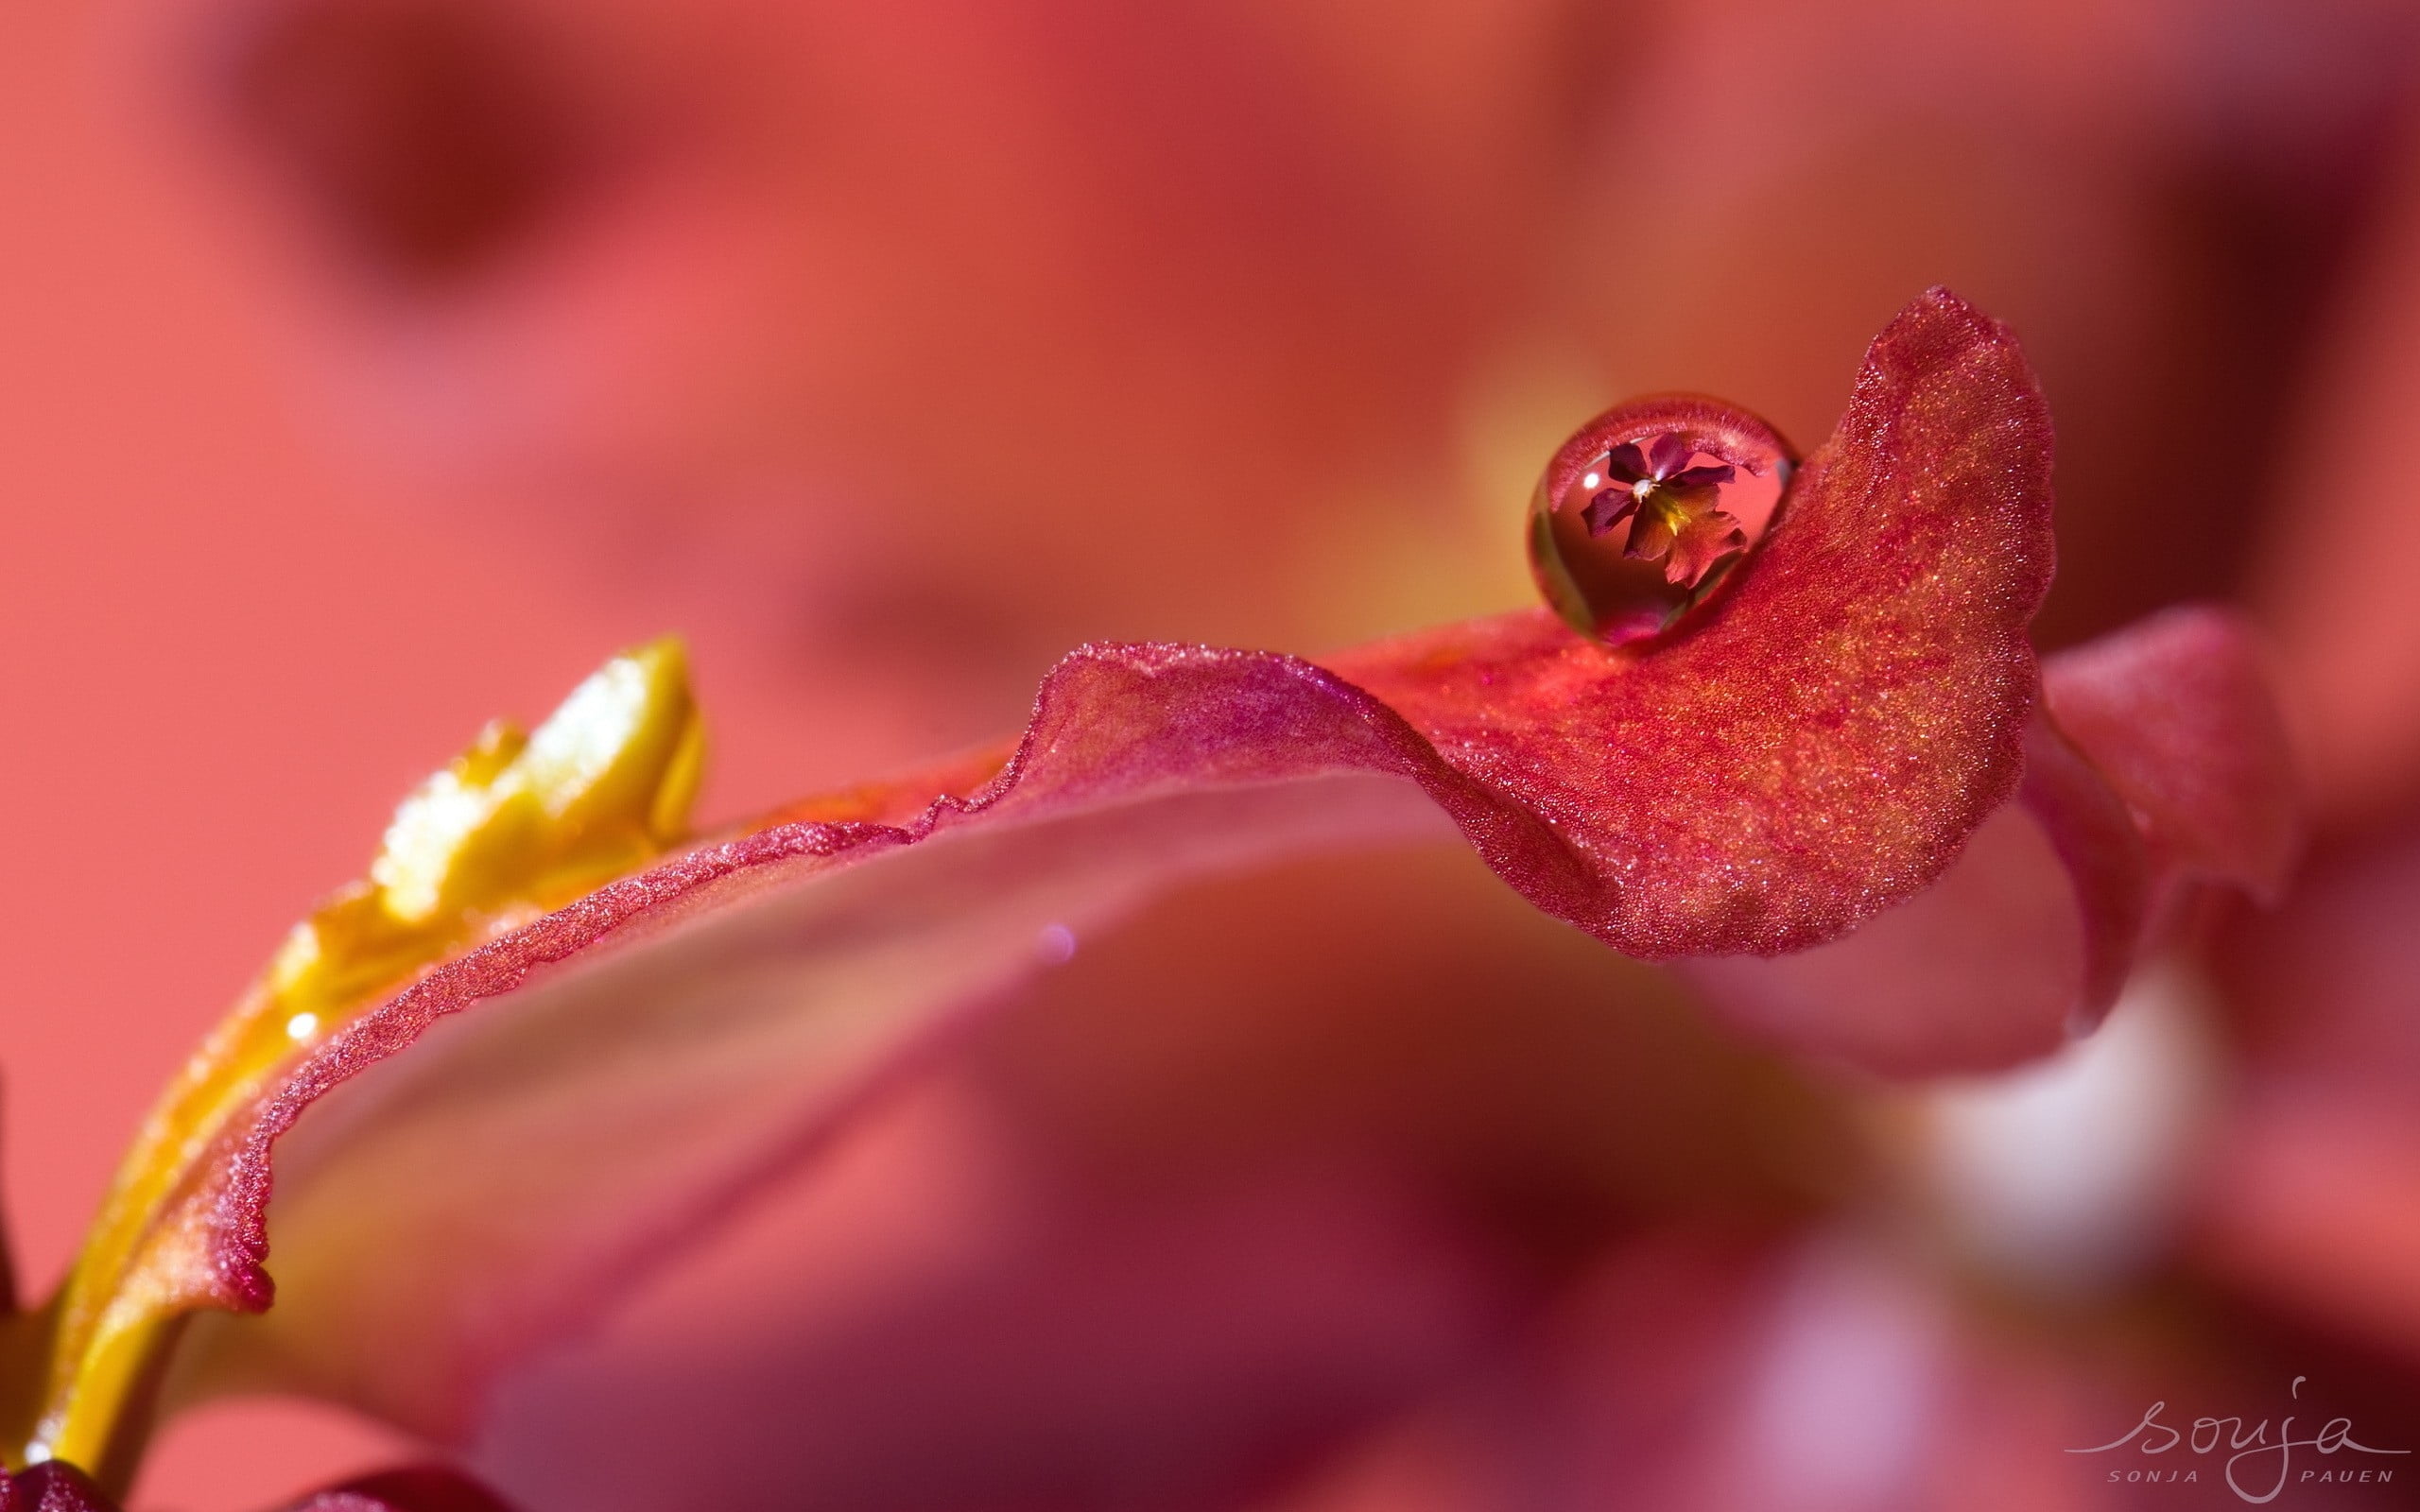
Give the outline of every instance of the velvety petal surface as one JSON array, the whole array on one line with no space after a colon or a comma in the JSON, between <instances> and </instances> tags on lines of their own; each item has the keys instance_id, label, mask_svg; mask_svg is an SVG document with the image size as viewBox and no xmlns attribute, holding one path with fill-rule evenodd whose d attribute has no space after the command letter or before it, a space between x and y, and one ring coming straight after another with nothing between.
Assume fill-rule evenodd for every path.
<instances>
[{"instance_id":1,"label":"velvety petal surface","mask_svg":"<svg viewBox=\"0 0 2420 1512\"><path fill-rule=\"evenodd\" d=\"M1047 679L1025 739L993 780L897 824L805 818L697 850L443 964L295 1060L223 1132L163 1211L134 1284L181 1302L258 1310L269 1301L271 1155L277 1144L279 1271L384 1279L396 1232L361 1215L404 1212L431 1186L491 1284L349 1293L437 1343L329 1380L325 1361L258 1359L256 1375L360 1402L430 1433L458 1428L469 1381L551 1333L800 1157L855 1103L954 1023L1063 955L1071 939L1175 880L1289 853L1437 835L1448 818L1497 874L1541 909L1639 956L1795 950L1831 937L1924 888L2016 785L2036 677L2023 628L2049 576L2048 417L2008 335L1955 298L1936 290L1877 337L1838 434L1808 461L1766 544L1696 629L1646 654L1610 655L1533 611L1378 644L1313 665L1286 656L1180 646L1096 646L1075 653ZM898 815L904 789L848 799L831 812Z\"/></svg>"},{"instance_id":2,"label":"velvety petal surface","mask_svg":"<svg viewBox=\"0 0 2420 1512\"><path fill-rule=\"evenodd\" d=\"M1893 1076L1988 1071L2041 1056L2100 1021L2126 984L2162 885L2187 876L2223 882L2265 897L2280 886L2300 837L2296 787L2278 707L2251 630L2227 611L2197 607L2176 610L2049 659L2044 669L2048 710L2029 732L2027 772L2017 801L1994 816L1938 885L1838 941L1781 958L1693 960L1683 968L1729 1020L1815 1056Z\"/></svg>"},{"instance_id":3,"label":"velvety petal surface","mask_svg":"<svg viewBox=\"0 0 2420 1512\"><path fill-rule=\"evenodd\" d=\"M1935 290L1906 311L1876 340L1839 429L1794 480L1780 523L1697 628L1643 655L1612 656L1568 633L1542 611L1428 631L1326 660L1418 728L1451 768L1548 825L1566 858L1490 854L1490 861L1532 901L1632 954L1651 957L1795 950L1831 937L1910 896L1942 873L1968 834L2015 789L2036 671L2023 630L2050 577L2049 421L2031 374L2008 334L1952 296ZM1581 464L1586 448L1566 447L1548 474Z\"/></svg>"},{"instance_id":4,"label":"velvety petal surface","mask_svg":"<svg viewBox=\"0 0 2420 1512\"><path fill-rule=\"evenodd\" d=\"M2048 1054L2107 1009L2131 965L2148 895L2148 874L2138 839L2122 807L2053 730L2040 724L2031 744L2035 756L2020 799L1993 816L1937 885L1842 939L1789 956L1715 958L1683 963L1681 969L1727 1022L1822 1060L1892 1077L1994 1071Z\"/></svg>"}]
</instances>

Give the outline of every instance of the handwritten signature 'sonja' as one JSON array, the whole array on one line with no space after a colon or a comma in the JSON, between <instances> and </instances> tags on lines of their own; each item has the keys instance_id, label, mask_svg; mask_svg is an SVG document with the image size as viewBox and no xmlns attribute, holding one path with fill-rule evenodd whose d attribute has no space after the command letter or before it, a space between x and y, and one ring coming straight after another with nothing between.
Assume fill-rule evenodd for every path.
<instances>
[{"instance_id":1,"label":"handwritten signature 'sonja'","mask_svg":"<svg viewBox=\"0 0 2420 1512\"><path fill-rule=\"evenodd\" d=\"M2226 1452L2222 1473L2230 1489L2244 1502L2258 1505L2274 1500L2290 1479L2293 1451L2307 1448L2325 1455L2352 1452L2369 1455L2409 1455L2411 1450L2376 1448L2355 1441L2350 1418L2333 1418L2310 1438L2293 1437L2294 1417L2287 1416L2271 1438L2272 1420L2264 1418L2248 1424L2241 1417L2198 1418L2183 1431L2160 1419L2169 1403L2155 1401L2129 1432L2104 1445L2066 1451L2076 1454L2104 1454L2139 1440L2140 1453L2159 1455L2183 1447L2197 1458ZM2302 1482L2392 1481L2393 1469L2342 1469L2332 1467L2302 1469ZM2238 1470L2256 1471L2262 1456L2273 1456L2274 1476L2265 1491L2256 1493L2238 1479ZM2197 1471L2180 1469L2149 1475L2112 1469L2110 1478L2199 1479ZM2295 1377L2290 1393L2296 1400L2306 1377Z\"/></svg>"}]
</instances>

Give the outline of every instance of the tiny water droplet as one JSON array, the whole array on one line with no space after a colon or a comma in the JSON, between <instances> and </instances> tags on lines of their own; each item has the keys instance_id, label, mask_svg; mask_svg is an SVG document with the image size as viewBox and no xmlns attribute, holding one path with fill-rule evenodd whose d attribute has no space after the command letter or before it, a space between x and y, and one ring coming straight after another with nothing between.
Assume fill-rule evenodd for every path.
<instances>
[{"instance_id":1,"label":"tiny water droplet","mask_svg":"<svg viewBox=\"0 0 2420 1512\"><path fill-rule=\"evenodd\" d=\"M1053 923L1044 926L1037 936L1036 953L1045 963L1054 965L1063 964L1071 959L1077 949L1077 938L1073 931L1063 924Z\"/></svg>"},{"instance_id":2,"label":"tiny water droplet","mask_svg":"<svg viewBox=\"0 0 2420 1512\"><path fill-rule=\"evenodd\" d=\"M1772 426L1728 404L1689 396L1660 396L1618 405L1575 434L1549 462L1531 503L1528 545L1533 576L1549 605L1575 629L1610 647L1639 645L1669 632L1714 596L1765 538L1780 512L1795 456Z\"/></svg>"}]
</instances>

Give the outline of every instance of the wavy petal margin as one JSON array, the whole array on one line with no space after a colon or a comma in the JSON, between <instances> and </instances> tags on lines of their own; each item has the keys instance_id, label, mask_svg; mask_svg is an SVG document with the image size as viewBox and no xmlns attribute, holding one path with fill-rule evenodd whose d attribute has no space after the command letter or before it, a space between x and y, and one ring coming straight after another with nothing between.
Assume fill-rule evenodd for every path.
<instances>
[{"instance_id":1,"label":"wavy petal margin","mask_svg":"<svg viewBox=\"0 0 2420 1512\"><path fill-rule=\"evenodd\" d=\"M1565 852L1506 846L1455 812L1492 866L1541 908L1643 958L1789 952L1828 940L1927 886L2017 784L2037 673L2024 631L2051 577L2050 422L2014 339L1971 307L1936 289L1898 317L1872 345L1847 414L1793 481L1773 531L1699 627L1640 657L1611 659L1539 612L1440 628L1327 660L1413 724L1455 777L1550 828Z\"/></svg>"},{"instance_id":2,"label":"wavy petal margin","mask_svg":"<svg viewBox=\"0 0 2420 1512\"><path fill-rule=\"evenodd\" d=\"M313 1390L438 1436L460 1431L471 1394L496 1366L561 1331L812 1145L857 1099L978 1005L1000 1000L1067 938L1181 879L1304 850L1434 837L1441 811L1500 876L1543 910L1637 956L1791 951L1825 941L1926 888L2018 785L2037 677L2024 629L2050 577L2049 421L2031 374L2004 330L1939 290L1905 311L1875 342L1840 430L1797 476L1766 544L1699 626L1645 654L1609 655L1536 611L1479 621L1309 662L1271 654L1170 646L1087 646L1051 672L1021 745L995 776L900 823L804 818L696 850L442 965L301 1057L222 1131L155 1225L134 1283L182 1305L266 1309L273 1149L284 1305L270 1317L206 1323L196 1379ZM802 811L893 817L906 789L892 787Z\"/></svg>"}]
</instances>

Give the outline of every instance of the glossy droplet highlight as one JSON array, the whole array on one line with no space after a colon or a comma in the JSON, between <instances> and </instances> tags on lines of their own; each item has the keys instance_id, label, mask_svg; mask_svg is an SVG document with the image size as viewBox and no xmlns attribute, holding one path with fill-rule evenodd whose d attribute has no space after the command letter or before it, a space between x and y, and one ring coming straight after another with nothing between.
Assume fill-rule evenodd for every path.
<instances>
[{"instance_id":1,"label":"glossy droplet highlight","mask_svg":"<svg viewBox=\"0 0 2420 1512\"><path fill-rule=\"evenodd\" d=\"M1660 638L1692 616L1751 555L1777 520L1796 456L1770 424L1731 405L1693 396L1659 396L1620 404L1583 426L1550 460L1532 502L1528 541L1532 572L1547 601L1573 628L1609 646L1633 646Z\"/></svg>"}]
</instances>

